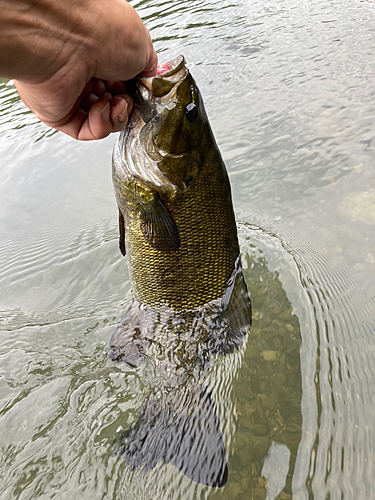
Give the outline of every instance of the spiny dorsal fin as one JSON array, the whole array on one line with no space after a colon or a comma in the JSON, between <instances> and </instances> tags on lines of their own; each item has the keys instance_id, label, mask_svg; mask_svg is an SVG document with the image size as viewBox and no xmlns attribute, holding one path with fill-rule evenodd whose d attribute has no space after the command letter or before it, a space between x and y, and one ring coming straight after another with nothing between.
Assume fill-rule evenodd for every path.
<instances>
[{"instance_id":1,"label":"spiny dorsal fin","mask_svg":"<svg viewBox=\"0 0 375 500\"><path fill-rule=\"evenodd\" d=\"M177 251L180 246L180 241L177 227L171 215L157 195L156 194L152 201L147 204L141 204L140 219L140 227L145 238L150 245L157 250L167 252Z\"/></svg>"}]
</instances>

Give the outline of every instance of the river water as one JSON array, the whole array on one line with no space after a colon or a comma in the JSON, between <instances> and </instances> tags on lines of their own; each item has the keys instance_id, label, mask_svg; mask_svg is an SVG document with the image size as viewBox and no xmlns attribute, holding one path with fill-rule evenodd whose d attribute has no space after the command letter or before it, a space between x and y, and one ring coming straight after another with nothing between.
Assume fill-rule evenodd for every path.
<instances>
[{"instance_id":1,"label":"river water","mask_svg":"<svg viewBox=\"0 0 375 500\"><path fill-rule=\"evenodd\" d=\"M228 485L219 489L196 484L170 465L161 465L147 473L129 470L123 459L110 451L117 434L135 422L147 392L147 373L111 362L106 357L109 336L132 300L126 261L118 251L116 206L111 181L111 152L116 136L96 143L78 143L41 125L22 105L11 82L0 83L0 499L190 499L371 500L375 495L375 34L373 2L355 0L245 1L143 1L133 4L150 29L161 63L183 53L203 95L211 123L229 172L238 226L244 273L253 304L253 326L245 348L230 375L230 389L223 401L216 400L226 441L229 466Z\"/></svg>"}]
</instances>

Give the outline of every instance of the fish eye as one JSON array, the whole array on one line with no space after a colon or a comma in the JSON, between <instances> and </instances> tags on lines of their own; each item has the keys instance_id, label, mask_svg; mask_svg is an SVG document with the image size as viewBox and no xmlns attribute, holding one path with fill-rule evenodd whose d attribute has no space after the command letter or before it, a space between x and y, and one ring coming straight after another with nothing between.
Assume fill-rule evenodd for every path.
<instances>
[{"instance_id":1,"label":"fish eye","mask_svg":"<svg viewBox=\"0 0 375 500\"><path fill-rule=\"evenodd\" d=\"M185 106L185 115L188 120L192 123L194 123L199 117L199 110L197 106L192 102L191 102Z\"/></svg>"}]
</instances>

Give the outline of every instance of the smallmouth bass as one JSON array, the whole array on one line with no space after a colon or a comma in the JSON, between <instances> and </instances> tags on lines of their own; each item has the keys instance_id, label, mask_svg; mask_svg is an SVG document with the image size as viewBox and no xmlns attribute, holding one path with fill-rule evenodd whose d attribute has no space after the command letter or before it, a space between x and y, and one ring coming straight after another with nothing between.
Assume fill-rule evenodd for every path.
<instances>
[{"instance_id":1,"label":"smallmouth bass","mask_svg":"<svg viewBox=\"0 0 375 500\"><path fill-rule=\"evenodd\" d=\"M171 463L193 480L212 486L223 486L227 480L228 470L225 448L214 403L205 382L210 367L216 356L230 354L244 344L251 324L251 306L241 269L236 227L227 172L210 127L199 90L186 65L183 56L159 67L157 77L134 79L134 109L128 124L115 146L113 156L113 180L119 212L120 251L127 255L134 300L126 314L111 337L109 357L136 367L147 359L155 364L155 377L150 397L144 403L138 422L123 434L118 450L131 466L151 470L158 462Z\"/></svg>"}]
</instances>

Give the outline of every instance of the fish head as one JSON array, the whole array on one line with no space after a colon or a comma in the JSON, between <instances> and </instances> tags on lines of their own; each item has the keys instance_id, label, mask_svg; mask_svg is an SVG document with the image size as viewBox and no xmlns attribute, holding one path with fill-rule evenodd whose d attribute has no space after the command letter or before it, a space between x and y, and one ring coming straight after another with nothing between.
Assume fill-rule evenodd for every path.
<instances>
[{"instance_id":1,"label":"fish head","mask_svg":"<svg viewBox=\"0 0 375 500\"><path fill-rule=\"evenodd\" d=\"M202 163L202 149L205 133L209 126L202 99L196 83L188 70L183 55L158 67L158 74L152 78L138 77L131 82L134 106L128 125L119 141L118 152L129 173L160 192L184 192L196 178L200 171Z\"/></svg>"},{"instance_id":2,"label":"fish head","mask_svg":"<svg viewBox=\"0 0 375 500\"><path fill-rule=\"evenodd\" d=\"M201 96L193 78L187 69L183 55L159 67L157 76L152 78L138 78L137 83L139 94L135 101L135 105L143 119L148 125L143 133L151 132L153 146L163 154L181 155L189 151L199 149L201 140L203 125L206 120ZM145 140L145 147L149 146Z\"/></svg>"}]
</instances>

